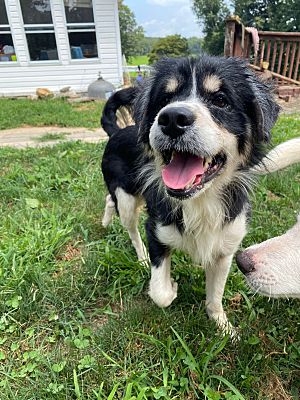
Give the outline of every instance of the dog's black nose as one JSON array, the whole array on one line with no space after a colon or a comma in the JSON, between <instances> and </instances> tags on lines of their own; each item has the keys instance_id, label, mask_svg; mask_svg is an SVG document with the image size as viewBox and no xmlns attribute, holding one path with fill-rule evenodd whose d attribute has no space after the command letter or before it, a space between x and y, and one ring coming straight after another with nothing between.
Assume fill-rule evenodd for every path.
<instances>
[{"instance_id":1,"label":"dog's black nose","mask_svg":"<svg viewBox=\"0 0 300 400\"><path fill-rule=\"evenodd\" d=\"M236 255L236 261L239 268L245 275L255 270L255 267L254 262L252 258L247 251L243 251L245 252L241 252Z\"/></svg>"},{"instance_id":2,"label":"dog's black nose","mask_svg":"<svg viewBox=\"0 0 300 400\"><path fill-rule=\"evenodd\" d=\"M182 107L169 107L160 114L158 118L158 123L163 133L168 136L172 138L176 138L181 135L185 133L187 127L189 127L194 123L195 119L194 115L189 109Z\"/></svg>"}]
</instances>

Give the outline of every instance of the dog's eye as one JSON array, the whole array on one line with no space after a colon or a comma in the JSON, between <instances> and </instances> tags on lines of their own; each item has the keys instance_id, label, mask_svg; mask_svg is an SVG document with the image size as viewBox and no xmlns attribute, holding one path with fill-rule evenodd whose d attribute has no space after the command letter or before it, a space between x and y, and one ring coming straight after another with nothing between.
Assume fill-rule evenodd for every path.
<instances>
[{"instance_id":1,"label":"dog's eye","mask_svg":"<svg viewBox=\"0 0 300 400\"><path fill-rule=\"evenodd\" d=\"M214 97L213 97L211 101L213 105L220 108L224 108L224 107L228 106L228 102L226 96L224 94L220 93L219 93Z\"/></svg>"}]
</instances>

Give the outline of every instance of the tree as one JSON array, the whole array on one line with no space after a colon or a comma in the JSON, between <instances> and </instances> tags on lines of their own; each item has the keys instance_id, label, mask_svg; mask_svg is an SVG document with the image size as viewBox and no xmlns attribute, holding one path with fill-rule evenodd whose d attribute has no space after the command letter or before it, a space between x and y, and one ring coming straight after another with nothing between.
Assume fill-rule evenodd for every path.
<instances>
[{"instance_id":1,"label":"tree","mask_svg":"<svg viewBox=\"0 0 300 400\"><path fill-rule=\"evenodd\" d=\"M148 55L151 51L154 45L160 38L156 37L147 37L145 36L141 43L140 55Z\"/></svg>"},{"instance_id":2,"label":"tree","mask_svg":"<svg viewBox=\"0 0 300 400\"><path fill-rule=\"evenodd\" d=\"M142 27L137 25L134 13L130 9L129 7L123 4L123 0L118 0L119 15L120 29L121 40L122 52L127 59L131 56L140 55L140 45L143 41L144 37L144 31Z\"/></svg>"},{"instance_id":3,"label":"tree","mask_svg":"<svg viewBox=\"0 0 300 400\"><path fill-rule=\"evenodd\" d=\"M224 42L224 36L225 24L226 18L230 15L230 11L226 4L225 4L224 0L194 0L192 8L199 22L203 25L204 29L205 36L203 42L203 49L211 54L218 55L223 54Z\"/></svg>"},{"instance_id":4,"label":"tree","mask_svg":"<svg viewBox=\"0 0 300 400\"><path fill-rule=\"evenodd\" d=\"M300 13L299 0L232 0L232 10L227 5L229 1L223 0L193 0L193 10L200 23L203 24L205 34L203 48L208 52L216 55L223 54L225 24L226 18L231 14L238 15L241 19L244 25L255 27L260 30L293 31L300 31Z\"/></svg>"},{"instance_id":5,"label":"tree","mask_svg":"<svg viewBox=\"0 0 300 400\"><path fill-rule=\"evenodd\" d=\"M300 31L300 13L299 0L261 0L257 1L249 0L233 0L233 5L235 10L235 14L240 16L243 23L247 26L253 26L260 30L273 30L287 32Z\"/></svg>"},{"instance_id":6,"label":"tree","mask_svg":"<svg viewBox=\"0 0 300 400\"><path fill-rule=\"evenodd\" d=\"M189 55L188 40L180 35L176 34L174 35L170 35L160 39L153 46L152 50L149 54L149 63L151 64L157 61L163 57L180 57Z\"/></svg>"}]
</instances>

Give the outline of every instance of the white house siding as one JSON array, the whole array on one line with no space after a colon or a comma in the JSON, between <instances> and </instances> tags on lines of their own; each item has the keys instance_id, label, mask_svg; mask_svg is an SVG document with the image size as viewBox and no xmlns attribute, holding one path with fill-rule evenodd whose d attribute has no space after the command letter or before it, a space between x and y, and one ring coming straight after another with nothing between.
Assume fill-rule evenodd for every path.
<instances>
[{"instance_id":1,"label":"white house siding","mask_svg":"<svg viewBox=\"0 0 300 400\"><path fill-rule=\"evenodd\" d=\"M95 60L71 60L64 10L63 0L51 0L52 16L55 30L59 61L42 61L30 62L20 6L18 0L5 0L17 57L17 62L0 63L0 96L6 96L34 94L38 87L46 87L54 91L59 91L62 87L70 86L77 91L85 92L89 84L97 79L99 71L103 78L118 87L122 84L122 63L117 0L93 0L94 6L94 14L99 58Z\"/></svg>"}]
</instances>

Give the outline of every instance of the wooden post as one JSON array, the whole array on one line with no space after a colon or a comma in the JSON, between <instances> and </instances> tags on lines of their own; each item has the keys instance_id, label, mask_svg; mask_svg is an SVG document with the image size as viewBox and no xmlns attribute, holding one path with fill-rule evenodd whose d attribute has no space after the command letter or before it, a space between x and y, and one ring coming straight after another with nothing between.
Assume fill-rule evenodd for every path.
<instances>
[{"instance_id":1,"label":"wooden post","mask_svg":"<svg viewBox=\"0 0 300 400\"><path fill-rule=\"evenodd\" d=\"M244 34L243 29L245 28L241 25L243 24L236 24L235 27L235 33L234 44L233 55L236 57L241 57L241 59L244 55Z\"/></svg>"},{"instance_id":2,"label":"wooden post","mask_svg":"<svg viewBox=\"0 0 300 400\"><path fill-rule=\"evenodd\" d=\"M282 59L283 53L284 43L285 42L281 41L280 46L279 59L277 69L277 74L280 74L281 68Z\"/></svg>"},{"instance_id":3,"label":"wooden post","mask_svg":"<svg viewBox=\"0 0 300 400\"><path fill-rule=\"evenodd\" d=\"M293 78L295 80L297 80L298 71L300 60L300 42L298 45L298 52L295 68Z\"/></svg>"},{"instance_id":4,"label":"wooden post","mask_svg":"<svg viewBox=\"0 0 300 400\"><path fill-rule=\"evenodd\" d=\"M271 40L268 40L267 43L267 52L266 59L265 61L269 63L270 61L271 44Z\"/></svg>"},{"instance_id":5,"label":"wooden post","mask_svg":"<svg viewBox=\"0 0 300 400\"><path fill-rule=\"evenodd\" d=\"M275 40L273 50L272 62L271 67L271 71L274 71L275 62L277 54L277 40Z\"/></svg>"},{"instance_id":6,"label":"wooden post","mask_svg":"<svg viewBox=\"0 0 300 400\"><path fill-rule=\"evenodd\" d=\"M250 57L251 48L252 38L250 33L245 30L245 34L244 51L244 58L249 59Z\"/></svg>"},{"instance_id":7,"label":"wooden post","mask_svg":"<svg viewBox=\"0 0 300 400\"><path fill-rule=\"evenodd\" d=\"M288 64L290 51L290 42L287 42L286 51L284 64L283 75L286 76Z\"/></svg>"},{"instance_id":8,"label":"wooden post","mask_svg":"<svg viewBox=\"0 0 300 400\"><path fill-rule=\"evenodd\" d=\"M265 42L263 39L261 42L260 60L259 63L259 67L261 67L264 60L264 54L265 46Z\"/></svg>"},{"instance_id":9,"label":"wooden post","mask_svg":"<svg viewBox=\"0 0 300 400\"><path fill-rule=\"evenodd\" d=\"M234 54L234 49L235 31L235 27L236 21L231 19L228 19L226 22L225 32L224 51L224 56L227 57L232 57Z\"/></svg>"},{"instance_id":10,"label":"wooden post","mask_svg":"<svg viewBox=\"0 0 300 400\"><path fill-rule=\"evenodd\" d=\"M292 74L294 63L296 51L296 48L297 42L293 42L292 48L292 52L289 71L288 77L291 78L292 76Z\"/></svg>"}]
</instances>

